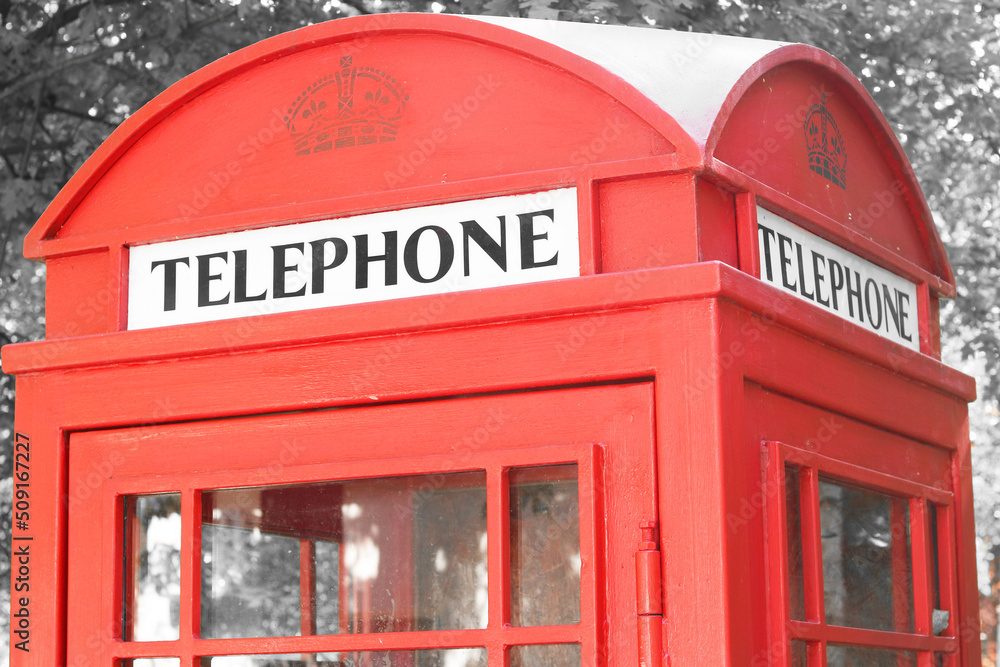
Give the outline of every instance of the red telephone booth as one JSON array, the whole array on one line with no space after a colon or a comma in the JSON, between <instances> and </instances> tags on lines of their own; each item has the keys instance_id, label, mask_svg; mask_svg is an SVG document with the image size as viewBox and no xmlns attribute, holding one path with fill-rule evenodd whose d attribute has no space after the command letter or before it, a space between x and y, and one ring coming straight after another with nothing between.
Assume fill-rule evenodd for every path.
<instances>
[{"instance_id":1,"label":"red telephone booth","mask_svg":"<svg viewBox=\"0 0 1000 667\"><path fill-rule=\"evenodd\" d=\"M972 667L979 658L967 410L974 381L940 363L938 301L955 293L953 276L919 187L897 140L861 85L833 58L811 47L706 35L579 24L424 15L382 15L336 21L275 37L214 63L171 88L124 123L65 188L25 241L25 253L48 264L47 340L4 348L4 368L18 376L12 647L13 666L599 666Z\"/></svg>"}]
</instances>

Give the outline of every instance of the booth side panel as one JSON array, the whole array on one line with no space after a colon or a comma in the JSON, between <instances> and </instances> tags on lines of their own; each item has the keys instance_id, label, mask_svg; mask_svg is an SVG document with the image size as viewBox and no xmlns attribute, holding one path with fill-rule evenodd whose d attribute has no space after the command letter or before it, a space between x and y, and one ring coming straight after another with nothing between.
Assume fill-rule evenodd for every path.
<instances>
[{"instance_id":1,"label":"booth side panel","mask_svg":"<svg viewBox=\"0 0 1000 667\"><path fill-rule=\"evenodd\" d=\"M124 252L110 253L106 249L84 254L46 259L47 276L46 295L46 336L48 340L108 332L119 329L121 284L124 271L115 258L118 254L124 259Z\"/></svg>"},{"instance_id":2,"label":"booth side panel","mask_svg":"<svg viewBox=\"0 0 1000 667\"><path fill-rule=\"evenodd\" d=\"M724 506L724 525L728 602L726 612L730 627L732 665L746 665L754 667L770 664L771 655L767 641L767 602L764 574L765 534L763 528L763 490L760 463L761 452L758 447L748 446L745 435L744 413L747 409L744 378L748 346L760 338L760 333L746 311L723 302L719 306L721 325L714 365L721 409L720 428L723 464L721 484Z\"/></svg>"},{"instance_id":3,"label":"booth side panel","mask_svg":"<svg viewBox=\"0 0 1000 667\"><path fill-rule=\"evenodd\" d=\"M890 430L953 450L966 432L966 404L962 399L946 396L925 385L903 379L891 370L876 366L827 346L818 344L775 323L766 313L754 317L766 334L760 344L748 346L748 376L754 381L808 401L884 427ZM902 369L911 357L903 348L896 346L899 354L889 358Z\"/></svg>"},{"instance_id":4,"label":"booth side panel","mask_svg":"<svg viewBox=\"0 0 1000 667\"><path fill-rule=\"evenodd\" d=\"M968 459L967 411L965 401L902 377L886 368L866 363L759 317L761 344L750 346L747 357L748 403L748 446L759 452L767 450L770 482L763 495L764 505L788 503L784 494L791 486L804 504L821 502L821 494L836 491L836 482L824 492L816 480L823 475L906 501L892 512L893 535L913 533L912 561L900 554L898 567L911 567L914 626L905 626L905 598L896 593L898 633L908 634L899 647L928 660L958 650L963 667L971 667L979 659L978 618L972 521L971 474ZM851 624L836 615L824 615L824 559L829 557L817 536L810 548L806 511L801 510L806 615L787 631L807 641L812 660L828 648L816 638L828 637L832 645L861 641L858 631L827 630L801 623ZM788 603L773 596L783 590L779 582L769 582L773 646L783 645ZM940 596L948 599L952 580L957 584L958 599L935 602L934 592L925 590L931 583L931 573L921 574L936 543L939 555ZM901 514L909 506L911 523L928 513L937 515L939 530L926 539ZM940 634L930 634L932 603L951 612L951 625ZM768 541L778 538L786 528L783 521L762 527ZM775 555L784 553L769 546L768 577L776 574ZM811 585L808 573L809 549L813 547L814 575ZM788 467L781 471L782 464L798 471L798 482L788 482ZM819 522L822 514L817 508L810 521ZM785 490L773 486L784 477Z\"/></svg>"},{"instance_id":5,"label":"booth side panel","mask_svg":"<svg viewBox=\"0 0 1000 667\"><path fill-rule=\"evenodd\" d=\"M660 309L659 335L665 343L657 361L657 451L666 634L665 648L671 665L678 667L704 665L735 666L730 624L726 611L730 603L728 594L724 497L719 485L724 477L722 450L722 398L718 376L719 310L712 301L688 304L682 309Z\"/></svg>"},{"instance_id":6,"label":"booth side panel","mask_svg":"<svg viewBox=\"0 0 1000 667\"><path fill-rule=\"evenodd\" d=\"M699 261L695 224L696 216L695 177L689 174L679 174L648 177L636 177L624 180L600 183L598 187L601 236L602 272L609 273L646 269L654 267L693 263Z\"/></svg>"},{"instance_id":7,"label":"booth side panel","mask_svg":"<svg viewBox=\"0 0 1000 667\"><path fill-rule=\"evenodd\" d=\"M719 261L734 267L740 267L737 231L735 195L714 184L699 178L696 185L697 193L697 233L700 261Z\"/></svg>"},{"instance_id":8,"label":"booth side panel","mask_svg":"<svg viewBox=\"0 0 1000 667\"><path fill-rule=\"evenodd\" d=\"M977 584L975 513L972 484L972 465L969 439L964 437L952 461L952 477L956 495L955 528L955 538L957 543L958 601L960 632L959 636L964 649L962 667L978 667L981 663L981 648L979 608L979 594Z\"/></svg>"},{"instance_id":9,"label":"booth side panel","mask_svg":"<svg viewBox=\"0 0 1000 667\"><path fill-rule=\"evenodd\" d=\"M48 667L65 664L65 565L68 555L65 549L66 453L63 434L54 418L58 400L41 392L35 378L22 376L17 379L18 400L16 409L14 463L14 520L12 530L11 617L10 663L12 667Z\"/></svg>"}]
</instances>

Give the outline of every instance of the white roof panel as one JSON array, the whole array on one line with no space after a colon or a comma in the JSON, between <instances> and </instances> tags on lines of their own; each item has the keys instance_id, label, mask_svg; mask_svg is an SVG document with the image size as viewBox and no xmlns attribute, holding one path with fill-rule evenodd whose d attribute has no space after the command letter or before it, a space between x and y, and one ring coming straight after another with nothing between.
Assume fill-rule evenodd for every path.
<instances>
[{"instance_id":1,"label":"white roof panel","mask_svg":"<svg viewBox=\"0 0 1000 667\"><path fill-rule=\"evenodd\" d=\"M597 64L632 85L677 121L700 146L705 145L713 124L731 90L748 69L767 54L785 45L781 42L650 28L603 25L502 17L469 16L468 18L484 21L513 30L552 44Z\"/></svg>"}]
</instances>

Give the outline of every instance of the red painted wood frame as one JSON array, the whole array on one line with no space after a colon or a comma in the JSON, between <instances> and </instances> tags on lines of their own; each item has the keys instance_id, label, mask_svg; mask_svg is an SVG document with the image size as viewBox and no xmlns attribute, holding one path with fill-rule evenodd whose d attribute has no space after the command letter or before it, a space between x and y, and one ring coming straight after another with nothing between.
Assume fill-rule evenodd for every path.
<instances>
[{"instance_id":1,"label":"red painted wood frame","mask_svg":"<svg viewBox=\"0 0 1000 667\"><path fill-rule=\"evenodd\" d=\"M32 439L32 470L48 472L33 479L33 566L53 577L35 582L33 651L13 664L47 665L95 659L102 635L80 636L75 621L94 614L94 601L82 593L95 576L73 564L79 550L69 548L66 510L94 494L88 479L68 481L69 461L83 451L76 444L105 433L143 433L226 417L233 428L248 422L243 416L398 402L445 405L429 399L473 393L492 394L572 384L618 383L649 379L655 405L657 489L663 580L664 643L675 665L744 665L761 658L769 646L765 623L770 604L765 582L765 523L756 511L738 531L726 525L760 490L760 442L777 440L801 447L829 414L842 424L870 424L880 435L878 448L858 445L864 438L841 442L838 457L882 473L920 480L914 461L944 480L953 494L961 667L971 667L978 656L977 608L966 402L974 396L972 381L925 356L911 353L797 299L781 299L775 290L725 265L705 264L504 289L485 303L480 293L380 303L379 313L365 305L261 318L235 339L233 324L225 322L22 345L5 349L5 359L19 369L18 431ZM634 604L635 585L630 564L621 577L609 577L605 599L620 610L621 595ZM111 464L121 476L137 457L135 448L125 447L96 462L95 475ZM262 441L241 448L242 466L268 468ZM528 402L522 407L537 423L566 421L546 403L533 410ZM626 632L609 660L628 660L638 654ZM433 321L414 326L412 316L437 304L446 305ZM615 391L611 410L623 424L633 416ZM240 465L223 443L213 442L209 453ZM608 549L627 549L634 558L635 530ZM504 363L483 363L485 354Z\"/></svg>"},{"instance_id":2,"label":"red painted wood frame","mask_svg":"<svg viewBox=\"0 0 1000 667\"><path fill-rule=\"evenodd\" d=\"M483 397L274 416L80 433L71 436L70 481L82 479L109 460L117 461L91 499L71 505L69 520L70 579L69 606L74 610L68 637L70 665L87 656L106 666L127 658L180 656L185 667L200 665L200 656L265 653L300 653L486 646L491 667L503 666L510 646L572 642L581 644L584 664L598 664L609 647L634 650L637 633L634 552L641 523L655 519L656 503L650 385L637 384ZM486 629L316 636L222 639L200 639L199 585L201 493L207 489L450 472L485 469L487 480L489 621ZM569 626L512 627L509 594L509 513L506 475L511 468L573 462L579 465L581 576L581 623ZM123 582L128 580L123 567L123 499L131 494L181 493L182 538L180 636L178 641L123 642ZM292 442L297 455L285 464L276 461ZM607 573L632 572L631 593L621 578ZM272 443L263 447L233 447L233 443L254 441Z\"/></svg>"},{"instance_id":3,"label":"red painted wood frame","mask_svg":"<svg viewBox=\"0 0 1000 667\"><path fill-rule=\"evenodd\" d=\"M774 664L789 667L805 667L804 663L794 661L789 642L805 642L808 667L827 667L827 643L912 652L917 656L914 664L899 654L898 665L955 667L959 664L955 622L958 604L954 566L953 493L942 489L950 484L930 486L774 441L763 444L764 450L768 545L772 635L777 653ZM827 622L824 592L824 555L821 543L821 532L819 483L821 479L886 494L894 499L890 502L892 542L892 573L895 628L909 620L907 577L912 584L913 632L887 631L834 625ZM790 613L790 582L788 521L791 517L786 501L788 491L798 494L801 526L804 620L795 620ZM941 609L949 612L948 626L935 635L931 618L937 598ZM797 469L797 488L788 489L787 468ZM908 535L911 553L909 557L901 537ZM932 533L931 512L936 512L935 529ZM908 524L905 519L902 504L908 505Z\"/></svg>"}]
</instances>

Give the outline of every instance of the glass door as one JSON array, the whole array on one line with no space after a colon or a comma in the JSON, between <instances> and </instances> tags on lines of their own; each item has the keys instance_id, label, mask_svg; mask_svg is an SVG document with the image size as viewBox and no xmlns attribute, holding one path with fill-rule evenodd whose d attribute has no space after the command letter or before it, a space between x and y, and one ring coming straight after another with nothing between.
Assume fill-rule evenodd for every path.
<instances>
[{"instance_id":1,"label":"glass door","mask_svg":"<svg viewBox=\"0 0 1000 667\"><path fill-rule=\"evenodd\" d=\"M628 655L636 650L634 548L642 522L655 519L650 386L638 385L538 392L77 434L71 438L70 484L92 480L93 493L70 504L70 569L69 660L96 657L92 664L144 667L262 667L266 666L447 667L614 664L608 646Z\"/></svg>"}]
</instances>

